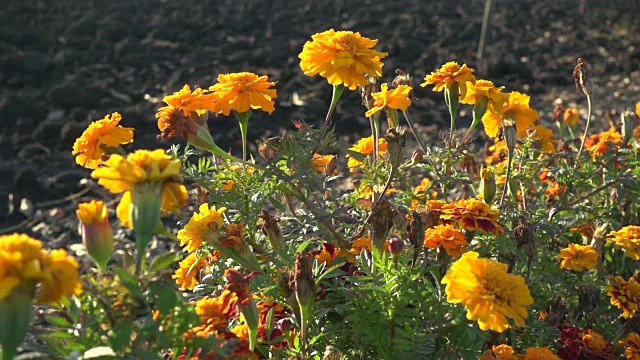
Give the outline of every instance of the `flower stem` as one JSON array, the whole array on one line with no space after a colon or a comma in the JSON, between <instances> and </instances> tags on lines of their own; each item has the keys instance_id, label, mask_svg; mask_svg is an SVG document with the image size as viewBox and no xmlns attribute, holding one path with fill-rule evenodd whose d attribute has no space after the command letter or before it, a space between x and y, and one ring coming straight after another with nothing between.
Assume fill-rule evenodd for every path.
<instances>
[{"instance_id":1,"label":"flower stem","mask_svg":"<svg viewBox=\"0 0 640 360\"><path fill-rule=\"evenodd\" d=\"M577 160L581 159L580 158L580 156L583 150L584 144L587 137L589 127L591 119L592 113L592 104L591 95L587 93L586 98L587 96L588 113L585 131L578 154L577 155ZM574 168L578 165L578 161L575 161Z\"/></svg>"},{"instance_id":2,"label":"flower stem","mask_svg":"<svg viewBox=\"0 0 640 360\"><path fill-rule=\"evenodd\" d=\"M333 91L331 103L327 114L325 119L324 124L327 125L330 123L331 117L341 96L344 91L345 87L342 85L334 85L333 87Z\"/></svg>"},{"instance_id":3,"label":"flower stem","mask_svg":"<svg viewBox=\"0 0 640 360\"><path fill-rule=\"evenodd\" d=\"M513 150L508 151L508 163L505 182L503 186L503 188L499 205L502 206L504 202L506 194L508 190L510 180L511 170L511 166L513 158Z\"/></svg>"},{"instance_id":4,"label":"flower stem","mask_svg":"<svg viewBox=\"0 0 640 360\"><path fill-rule=\"evenodd\" d=\"M235 113L236 116L239 122L240 129L241 133L242 141L243 153L242 151L243 156L242 158L245 162L247 159L247 143L248 121L251 114L251 110L241 113Z\"/></svg>"},{"instance_id":5,"label":"flower stem","mask_svg":"<svg viewBox=\"0 0 640 360\"><path fill-rule=\"evenodd\" d=\"M407 123L409 128L420 147L425 153L426 154L428 153L427 150L421 141L416 132L410 119L407 111L403 111L403 115Z\"/></svg>"}]
</instances>

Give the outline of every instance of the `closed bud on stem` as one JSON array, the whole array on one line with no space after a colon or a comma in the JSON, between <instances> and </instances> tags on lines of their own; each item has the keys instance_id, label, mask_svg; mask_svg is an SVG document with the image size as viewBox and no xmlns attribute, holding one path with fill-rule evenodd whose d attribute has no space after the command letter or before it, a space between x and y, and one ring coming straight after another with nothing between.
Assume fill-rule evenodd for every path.
<instances>
[{"instance_id":1,"label":"closed bud on stem","mask_svg":"<svg viewBox=\"0 0 640 360\"><path fill-rule=\"evenodd\" d=\"M623 145L628 143L633 135L636 117L634 113L630 111L625 111L621 113L621 118L622 128L621 128L623 139Z\"/></svg>"},{"instance_id":2,"label":"closed bud on stem","mask_svg":"<svg viewBox=\"0 0 640 360\"><path fill-rule=\"evenodd\" d=\"M249 331L250 350L253 351L257 342L257 335L259 323L259 312L256 304L252 297L249 287L249 279L258 273L253 273L246 277L235 269L231 268L226 270L224 275L227 282L226 289L230 291L236 295L238 299L237 304L238 309L243 315Z\"/></svg>"},{"instance_id":3,"label":"closed bud on stem","mask_svg":"<svg viewBox=\"0 0 640 360\"><path fill-rule=\"evenodd\" d=\"M495 197L497 187L496 186L495 174L492 170L488 168L482 167L480 173L480 187L479 192L483 197L484 202L488 204L492 203Z\"/></svg>"},{"instance_id":4,"label":"closed bud on stem","mask_svg":"<svg viewBox=\"0 0 640 360\"><path fill-rule=\"evenodd\" d=\"M421 149L417 149L413 151L411 159L411 165L415 165L421 163L423 160L424 154L425 154L423 150Z\"/></svg>"},{"instance_id":5,"label":"closed bud on stem","mask_svg":"<svg viewBox=\"0 0 640 360\"><path fill-rule=\"evenodd\" d=\"M113 244L113 235L111 226L108 217L107 208L102 201L91 200L91 202L79 204L76 213L80 222L79 229L83 244L89 256L96 264L101 271L107 270L107 263L111 255Z\"/></svg>"},{"instance_id":6,"label":"closed bud on stem","mask_svg":"<svg viewBox=\"0 0 640 360\"><path fill-rule=\"evenodd\" d=\"M403 251L404 247L404 242L400 239L396 237L389 239L388 244L389 242L389 251L394 258L395 258Z\"/></svg>"},{"instance_id":7,"label":"closed bud on stem","mask_svg":"<svg viewBox=\"0 0 640 360\"><path fill-rule=\"evenodd\" d=\"M315 298L316 290L315 281L313 277L311 262L309 257L302 253L297 253L293 274L293 282L292 287L295 293L298 303L301 307L306 306L311 304Z\"/></svg>"},{"instance_id":8,"label":"closed bud on stem","mask_svg":"<svg viewBox=\"0 0 640 360\"><path fill-rule=\"evenodd\" d=\"M273 248L276 252L283 248L284 248L284 242L281 231L278 224L278 219L277 219L266 211L267 210L262 209L258 217L262 219L262 222L259 227L269 240Z\"/></svg>"},{"instance_id":9,"label":"closed bud on stem","mask_svg":"<svg viewBox=\"0 0 640 360\"><path fill-rule=\"evenodd\" d=\"M514 111L509 110L504 113L503 124L503 134L507 148L510 154L512 153L515 148L516 144L517 134L515 125L516 121Z\"/></svg>"}]
</instances>

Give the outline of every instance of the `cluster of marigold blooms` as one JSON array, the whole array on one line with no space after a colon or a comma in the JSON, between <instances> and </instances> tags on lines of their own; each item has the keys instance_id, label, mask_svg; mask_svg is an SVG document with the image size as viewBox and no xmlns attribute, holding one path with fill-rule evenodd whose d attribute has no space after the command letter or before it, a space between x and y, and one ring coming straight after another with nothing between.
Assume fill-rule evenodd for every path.
<instances>
[{"instance_id":1,"label":"cluster of marigold blooms","mask_svg":"<svg viewBox=\"0 0 640 360\"><path fill-rule=\"evenodd\" d=\"M508 265L479 256L477 252L471 251L464 232L479 231L497 235L504 231L498 220L499 211L491 207L495 185L504 181L507 144L497 140L486 163L491 166L481 171L486 188L481 199L464 199L449 203L431 198L429 179L425 179L416 189L412 208L428 207L433 225L424 234L423 246L456 259L442 280L446 284L447 302L465 305L468 319L477 321L481 329L502 332L513 326L523 326L533 299L523 277L508 272ZM116 213L123 226L133 228L137 234L153 232L162 213L178 213L187 203L188 193L180 174L181 163L161 150L139 150L127 155L121 146L133 142L133 129L120 126L121 115L114 113L91 124L74 145L73 151L78 164L93 170L91 176L113 193L123 193ZM218 76L218 83L205 90L186 85L179 91L162 99L167 104L155 114L162 138L183 138L193 146L234 162L227 171L247 171L246 163L221 150L215 143L207 125L208 113L237 116L246 152L246 123L252 110L274 112L275 83L253 73L233 73ZM545 153L555 153L557 144L552 131L538 123L538 113L529 107L530 96L517 92L503 93L504 87L497 87L490 81L476 79L471 68L450 61L426 78L422 86L434 85L433 91L447 91L463 104L470 104L481 117L486 135L496 139L506 119L512 120L516 138L531 137ZM177 235L184 249L188 254L173 277L183 290L192 290L209 265L223 259L231 258L249 272L262 272L261 265L244 236L242 223L225 223L223 215L227 209L203 203ZM187 335L242 339L236 351L249 357L253 349L246 346L255 327L262 342L269 343L275 336L264 332L264 314L274 309L282 323L278 329L285 338L291 332L285 320L289 315L283 306L247 293L248 276L227 270L227 290L216 296L207 296L196 302L196 311L202 321ZM307 76L320 75L336 88L353 90L368 86L370 77L382 77L382 59L388 55L372 49L378 42L352 32L329 30L315 35L302 48L300 67ZM93 202L79 205L78 215L84 227L83 241L100 268L105 268L113 238L103 202ZM392 115L396 111L406 111L411 104L411 84L402 82L391 89L383 83L379 91L373 91L365 115L370 118L383 110ZM609 290L612 304L624 310L625 317L633 315L640 300L637 281L614 278ZM560 253L561 268L576 271L594 270L599 254L589 245L572 244ZM320 251L304 255L327 265L338 256L350 258L364 249L371 249L371 239L364 237L356 240L348 251L327 243ZM611 234L610 241L637 260L640 237L637 226L629 226ZM622 144L615 129L587 138L586 147L595 159L608 149ZM384 156L388 150L387 141L372 136L359 140L350 150L365 156L375 155ZM315 170L328 176L335 174L335 155L314 154L310 162ZM549 359L558 358L547 349L529 348L519 359ZM566 334L567 338L597 347L594 333L588 331ZM562 114L563 122L574 127L579 120L576 109L568 109ZM636 342L637 334L630 334L623 342L631 354L640 355ZM502 345L486 355L506 359L515 353ZM241 312L247 322L253 314L255 324L242 324L229 331L228 326ZM272 229L269 237L273 251L283 247L282 237ZM347 154L349 171L355 172L366 163ZM399 248L395 239L381 246L392 252ZM558 196L562 187L550 185L548 197ZM137 242L138 252L144 252L147 241ZM231 191L234 183L227 183L224 190ZM372 189L356 189L366 195ZM635 294L632 298L620 294Z\"/></svg>"}]
</instances>

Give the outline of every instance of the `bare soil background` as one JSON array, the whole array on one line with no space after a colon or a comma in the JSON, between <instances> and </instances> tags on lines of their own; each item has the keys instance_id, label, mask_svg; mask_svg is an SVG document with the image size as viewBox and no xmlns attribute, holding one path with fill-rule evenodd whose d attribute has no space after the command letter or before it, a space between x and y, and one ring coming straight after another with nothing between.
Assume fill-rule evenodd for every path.
<instances>
[{"instance_id":1,"label":"bare soil background","mask_svg":"<svg viewBox=\"0 0 640 360\"><path fill-rule=\"evenodd\" d=\"M0 12L0 232L27 232L47 242L49 247L68 247L79 242L74 211L78 202L89 197L111 197L104 191L79 184L91 173L76 165L70 152L74 141L91 121L115 111L123 113L122 125L135 128L135 143L127 149L167 147L171 144L158 140L154 115L164 95L172 93L186 84L209 87L220 73L248 71L267 75L277 83L276 111L270 116L255 111L250 123L250 141L277 134L291 126L291 119L302 119L314 125L325 116L332 90L323 78L302 75L297 56L312 34L331 28L356 31L380 41L376 49L390 53L385 61L383 81L392 81L396 67L414 75L416 100L410 111L422 130L435 133L448 130L448 116L441 94L417 86L424 76L452 59L477 69L476 76L532 95L531 107L539 110L541 121L549 127L553 101L559 98L584 110L585 100L575 88L571 74L576 58L585 57L594 66L596 127L605 128L604 112L632 107L640 98L640 2L636 0L587 1L585 14L579 14L579 0L494 0L484 59L478 61L476 55L485 0L409 1L369 1L187 0L113 0L3 0ZM347 142L370 131L357 92L346 92L334 120L337 131ZM224 148L238 150L240 136L235 119L211 117L209 125L219 145ZM467 110L461 125L471 117ZM84 190L84 196L67 198Z\"/></svg>"}]
</instances>

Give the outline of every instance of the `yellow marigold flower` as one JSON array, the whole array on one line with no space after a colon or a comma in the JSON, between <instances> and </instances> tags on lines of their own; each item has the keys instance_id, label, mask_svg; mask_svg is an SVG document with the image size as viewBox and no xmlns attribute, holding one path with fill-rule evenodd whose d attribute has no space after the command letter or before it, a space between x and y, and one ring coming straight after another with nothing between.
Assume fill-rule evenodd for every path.
<instances>
[{"instance_id":1,"label":"yellow marigold flower","mask_svg":"<svg viewBox=\"0 0 640 360\"><path fill-rule=\"evenodd\" d=\"M107 154L107 148L115 148L121 145L133 142L133 128L125 128L119 125L122 116L116 112L110 115L106 115L103 119L92 122L79 138L77 138L73 146L72 155L76 155L76 163L86 168L92 169L96 169L102 161L102 157Z\"/></svg>"},{"instance_id":2,"label":"yellow marigold flower","mask_svg":"<svg viewBox=\"0 0 640 360\"><path fill-rule=\"evenodd\" d=\"M133 228L129 214L131 203L131 191L138 186L145 186L144 184L157 184L157 195L161 197L161 209L166 212L175 212L185 205L188 196L186 188L182 183L182 179L180 175L181 161L166 155L162 149L152 151L146 150L139 150L130 154L125 158L119 155L113 155L105 162L104 167L94 170L91 175L94 179L98 179L98 183L114 193L124 193L120 203L115 212L125 227Z\"/></svg>"},{"instance_id":3,"label":"yellow marigold flower","mask_svg":"<svg viewBox=\"0 0 640 360\"><path fill-rule=\"evenodd\" d=\"M471 82L467 82L467 92L465 97L460 100L461 103L474 105L483 98L487 99L488 108L495 112L502 112L504 104L508 101L509 95L502 92L505 86L496 87L493 82L486 80L477 80L475 83Z\"/></svg>"},{"instance_id":4,"label":"yellow marigold flower","mask_svg":"<svg viewBox=\"0 0 640 360\"><path fill-rule=\"evenodd\" d=\"M567 248L560 250L559 259L561 260L560 267L566 270L578 271L593 270L598 262L599 255L592 246L588 245L570 244Z\"/></svg>"},{"instance_id":5,"label":"yellow marigold flower","mask_svg":"<svg viewBox=\"0 0 640 360\"><path fill-rule=\"evenodd\" d=\"M531 138L539 143L538 144L543 151L549 154L556 152L556 148L558 141L554 138L553 131L541 125L536 125L531 128L536 132Z\"/></svg>"},{"instance_id":6,"label":"yellow marigold flower","mask_svg":"<svg viewBox=\"0 0 640 360\"><path fill-rule=\"evenodd\" d=\"M517 137L521 138L526 137L527 131L538 118L538 112L529 107L530 96L514 91L509 94L509 98L508 102L504 104L503 112L495 111L489 108L482 119L487 136L494 138L497 137L504 118L511 115L515 118Z\"/></svg>"},{"instance_id":7,"label":"yellow marigold flower","mask_svg":"<svg viewBox=\"0 0 640 360\"><path fill-rule=\"evenodd\" d=\"M447 254L455 258L457 258L466 251L466 249L469 245L461 231L450 225L437 225L436 227L427 229L425 232L423 246L432 249L443 248Z\"/></svg>"},{"instance_id":8,"label":"yellow marigold flower","mask_svg":"<svg viewBox=\"0 0 640 360\"><path fill-rule=\"evenodd\" d=\"M373 136L364 138L360 139L356 144L349 149L349 150L360 154L366 157L374 153L374 141ZM347 165L351 172L356 168L364 166L364 162L353 157L348 154L346 156L348 159ZM379 156L384 155L387 151L387 144L386 139L380 138L378 142L378 150Z\"/></svg>"},{"instance_id":9,"label":"yellow marigold flower","mask_svg":"<svg viewBox=\"0 0 640 360\"><path fill-rule=\"evenodd\" d=\"M433 72L425 77L425 82L420 85L424 87L431 84L435 84L433 91L440 92L444 90L445 88L450 89L456 84L458 84L460 97L465 99L467 90L467 82L473 83L477 82L473 74L474 70L469 68L464 63L461 67L458 63L452 61L446 63L439 69Z\"/></svg>"},{"instance_id":10,"label":"yellow marigold flower","mask_svg":"<svg viewBox=\"0 0 640 360\"><path fill-rule=\"evenodd\" d=\"M179 267L171 277L175 279L177 284L181 286L182 290L193 290L195 286L200 283L199 279L201 271L206 268L209 260L211 260L211 255L203 256L194 252L189 255L179 263Z\"/></svg>"},{"instance_id":11,"label":"yellow marigold flower","mask_svg":"<svg viewBox=\"0 0 640 360\"><path fill-rule=\"evenodd\" d=\"M43 276L43 261L46 254L42 249L42 243L24 234L13 234L0 236L0 301L6 299L21 283L26 282L32 283L28 287L35 287L36 282L40 280Z\"/></svg>"},{"instance_id":12,"label":"yellow marigold flower","mask_svg":"<svg viewBox=\"0 0 640 360\"><path fill-rule=\"evenodd\" d=\"M518 360L514 351L512 347L505 344L495 345L490 349L485 352L485 354L479 357L478 360Z\"/></svg>"},{"instance_id":13,"label":"yellow marigold flower","mask_svg":"<svg viewBox=\"0 0 640 360\"><path fill-rule=\"evenodd\" d=\"M493 209L487 204L477 199L472 198L460 200L456 202L448 204L442 206L440 218L444 220L458 220L460 228L470 230L479 230L495 234L499 234L503 233L503 227L498 221L499 210Z\"/></svg>"},{"instance_id":14,"label":"yellow marigold flower","mask_svg":"<svg viewBox=\"0 0 640 360\"><path fill-rule=\"evenodd\" d=\"M238 316L237 305L238 300L237 296L228 290L224 290L219 297L206 297L196 302L195 311L200 318L201 324L191 329L192 333L199 337L207 337L211 335L220 335L226 332L230 320Z\"/></svg>"},{"instance_id":15,"label":"yellow marigold flower","mask_svg":"<svg viewBox=\"0 0 640 360\"><path fill-rule=\"evenodd\" d=\"M447 302L464 304L467 311L467 319L478 321L480 329L502 332L510 326L507 318L511 318L517 327L523 326L528 315L526 306L533 304L533 299L523 277L508 273L508 265L488 259L480 258L477 252L470 251L463 254L460 259L454 262L441 282L446 285Z\"/></svg>"},{"instance_id":16,"label":"yellow marigold flower","mask_svg":"<svg viewBox=\"0 0 640 360\"><path fill-rule=\"evenodd\" d=\"M610 128L609 130L596 134L589 136L585 141L584 146L589 152L594 160L598 157L604 155L607 151L612 150L617 150L623 142L622 134L618 132L615 128Z\"/></svg>"},{"instance_id":17,"label":"yellow marigold flower","mask_svg":"<svg viewBox=\"0 0 640 360\"><path fill-rule=\"evenodd\" d=\"M563 115L563 119L564 123L565 124L569 126L574 126L578 124L580 119L579 118L578 110L575 108L569 108L567 109L566 109Z\"/></svg>"},{"instance_id":18,"label":"yellow marigold flower","mask_svg":"<svg viewBox=\"0 0 640 360\"><path fill-rule=\"evenodd\" d=\"M381 84L381 92L376 92L371 94L374 100L373 107L365 113L365 117L369 117L376 113L386 109L393 109L405 111L411 104L410 95L413 87L406 85L400 85L396 88L389 91L386 83Z\"/></svg>"},{"instance_id":19,"label":"yellow marigold flower","mask_svg":"<svg viewBox=\"0 0 640 360\"><path fill-rule=\"evenodd\" d=\"M507 159L508 155L508 149L505 141L496 141L493 145L489 146L485 154L485 161L488 165L492 165L503 162Z\"/></svg>"},{"instance_id":20,"label":"yellow marigold flower","mask_svg":"<svg viewBox=\"0 0 640 360\"><path fill-rule=\"evenodd\" d=\"M381 77L383 64L380 60L387 57L387 53L378 52L372 49L379 41L363 37L359 32L343 31L335 31L331 29L324 32L312 35L312 41L307 41L298 57L301 59L300 66L305 75L312 76L318 74L326 79L332 85L342 85L354 91L357 87L367 85L366 75Z\"/></svg>"},{"instance_id":21,"label":"yellow marigold flower","mask_svg":"<svg viewBox=\"0 0 640 360\"><path fill-rule=\"evenodd\" d=\"M541 348L530 347L525 349L525 355L519 355L518 360L560 360L560 357L554 354L547 347Z\"/></svg>"},{"instance_id":22,"label":"yellow marigold flower","mask_svg":"<svg viewBox=\"0 0 640 360\"><path fill-rule=\"evenodd\" d=\"M215 95L216 99L212 112L228 116L232 110L242 114L252 109L260 109L270 114L275 110L273 99L277 97L276 89L269 89L276 83L267 81L268 77L266 75L262 76L247 72L239 72L241 73L220 74L217 79L218 82L208 89Z\"/></svg>"},{"instance_id":23,"label":"yellow marigold flower","mask_svg":"<svg viewBox=\"0 0 640 360\"><path fill-rule=\"evenodd\" d=\"M631 225L623 228L618 231L613 231L608 234L607 242L613 243L617 249L624 249L626 256L635 260L640 260L640 226Z\"/></svg>"},{"instance_id":24,"label":"yellow marigold flower","mask_svg":"<svg viewBox=\"0 0 640 360\"><path fill-rule=\"evenodd\" d=\"M204 240L208 241L215 242L223 235L223 219L222 215L226 210L225 206L217 209L215 205L210 207L206 203L199 206L199 212L195 212L185 227L178 232L177 236L186 252L192 252L196 250Z\"/></svg>"},{"instance_id":25,"label":"yellow marigold flower","mask_svg":"<svg viewBox=\"0 0 640 360\"><path fill-rule=\"evenodd\" d=\"M629 281L625 281L621 276L610 276L609 279L612 283L607 286L607 293L611 298L610 300L611 304L623 310L623 317L628 319L633 317L638 310L640 301L640 283L637 282L635 278L631 277Z\"/></svg>"},{"instance_id":26,"label":"yellow marigold flower","mask_svg":"<svg viewBox=\"0 0 640 360\"><path fill-rule=\"evenodd\" d=\"M630 333L618 342L617 345L625 347L624 354L627 360L636 360L640 359L640 337L636 332Z\"/></svg>"},{"instance_id":27,"label":"yellow marigold flower","mask_svg":"<svg viewBox=\"0 0 640 360\"><path fill-rule=\"evenodd\" d=\"M62 298L80 294L82 286L80 280L77 261L72 256L68 256L65 250L61 249L51 251L44 259L43 264L44 275L41 282L41 287L38 301L45 303L54 303L58 301Z\"/></svg>"},{"instance_id":28,"label":"yellow marigold flower","mask_svg":"<svg viewBox=\"0 0 640 360\"><path fill-rule=\"evenodd\" d=\"M311 165L316 173L324 173L326 169L328 164L335 163L336 155L322 155L314 153L311 161ZM329 169L333 175L337 175L338 171L334 166L333 170Z\"/></svg>"}]
</instances>

